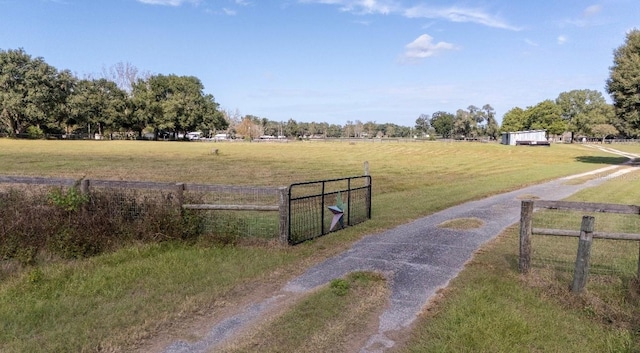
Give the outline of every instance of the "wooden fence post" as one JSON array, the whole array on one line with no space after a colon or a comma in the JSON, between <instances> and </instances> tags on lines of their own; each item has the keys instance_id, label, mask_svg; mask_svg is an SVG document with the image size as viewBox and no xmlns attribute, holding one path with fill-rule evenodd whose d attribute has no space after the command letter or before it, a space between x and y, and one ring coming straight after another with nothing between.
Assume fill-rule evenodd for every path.
<instances>
[{"instance_id":1,"label":"wooden fence post","mask_svg":"<svg viewBox=\"0 0 640 353\"><path fill-rule=\"evenodd\" d=\"M582 221L577 254L574 273L573 282L570 290L575 293L581 292L584 288L587 282L590 262L590 253L593 236L592 234L594 229L594 216L583 216Z\"/></svg>"},{"instance_id":2,"label":"wooden fence post","mask_svg":"<svg viewBox=\"0 0 640 353\"><path fill-rule=\"evenodd\" d=\"M639 280L640 278L640 242L638 242L639 244L639 251L638 261L637 276Z\"/></svg>"},{"instance_id":3,"label":"wooden fence post","mask_svg":"<svg viewBox=\"0 0 640 353\"><path fill-rule=\"evenodd\" d=\"M279 190L279 239L281 244L288 244L289 232L289 187L280 187Z\"/></svg>"},{"instance_id":4,"label":"wooden fence post","mask_svg":"<svg viewBox=\"0 0 640 353\"><path fill-rule=\"evenodd\" d=\"M176 190L175 188L176 196L177 200L179 205L178 206L182 211L182 206L184 203L184 196L185 184L183 183L177 183L175 184Z\"/></svg>"},{"instance_id":5,"label":"wooden fence post","mask_svg":"<svg viewBox=\"0 0 640 353\"><path fill-rule=\"evenodd\" d=\"M531 246L532 224L534 205L534 200L525 200L521 202L520 234L519 267L519 271L524 274L528 273L530 269L531 255Z\"/></svg>"},{"instance_id":6,"label":"wooden fence post","mask_svg":"<svg viewBox=\"0 0 640 353\"><path fill-rule=\"evenodd\" d=\"M80 182L80 193L84 195L88 195L89 192L90 182L88 179L82 179Z\"/></svg>"}]
</instances>

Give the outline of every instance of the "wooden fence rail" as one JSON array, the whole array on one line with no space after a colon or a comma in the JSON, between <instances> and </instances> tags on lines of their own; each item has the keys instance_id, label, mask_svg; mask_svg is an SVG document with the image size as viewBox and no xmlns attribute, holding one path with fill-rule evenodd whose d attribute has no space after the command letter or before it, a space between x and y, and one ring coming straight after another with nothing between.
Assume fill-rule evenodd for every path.
<instances>
[{"instance_id":1,"label":"wooden fence rail","mask_svg":"<svg viewBox=\"0 0 640 353\"><path fill-rule=\"evenodd\" d=\"M533 213L535 208L561 210L640 215L640 206L600 203L573 202L567 201L525 200L521 202L520 237L519 272L528 273L530 269L531 257L531 236L535 234L539 235L560 236L579 237L579 242L574 271L573 281L571 287L571 292L581 292L586 285L590 266L590 251L593 238L617 240L629 240L640 241L640 234L630 233L593 232L594 216L583 216L580 231L556 229L538 228L533 228ZM640 278L640 249L639 247L638 274Z\"/></svg>"},{"instance_id":2,"label":"wooden fence rail","mask_svg":"<svg viewBox=\"0 0 640 353\"><path fill-rule=\"evenodd\" d=\"M200 210L261 211L278 212L279 240L286 245L288 241L288 187L267 187L245 186L197 184L162 182L130 181L83 179L52 178L12 176L0 176L0 184L17 184L68 187L77 186L82 193L89 193L91 189L99 188L110 189L158 190L175 193L178 205L181 209ZM249 195L256 197L271 198L271 204L190 204L185 203L185 192L218 194Z\"/></svg>"}]
</instances>

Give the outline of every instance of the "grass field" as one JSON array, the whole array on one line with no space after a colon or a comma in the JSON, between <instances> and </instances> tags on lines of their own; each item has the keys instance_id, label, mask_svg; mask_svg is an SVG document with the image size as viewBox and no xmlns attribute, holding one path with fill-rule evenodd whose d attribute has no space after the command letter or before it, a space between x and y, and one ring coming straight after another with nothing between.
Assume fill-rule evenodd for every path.
<instances>
[{"instance_id":1,"label":"grass field","mask_svg":"<svg viewBox=\"0 0 640 353\"><path fill-rule=\"evenodd\" d=\"M212 247L207 244L168 244L139 246L85 260L73 261L45 259L37 266L22 268L8 261L1 262L0 306L0 352L131 351L160 335L178 332L196 317L205 316L215 317L229 308L243 303L256 293L274 290L312 264L340 251L364 235L394 226L459 203L531 184L620 162L624 159L578 145L555 145L550 148L513 147L494 144L417 142L345 143L301 142L285 144L243 143L188 143L107 141L29 141L0 139L0 175L60 176L64 177L278 186L296 182L359 175L363 173L363 163L368 160L373 181L373 219L362 224L292 248L273 246Z\"/></svg>"}]
</instances>

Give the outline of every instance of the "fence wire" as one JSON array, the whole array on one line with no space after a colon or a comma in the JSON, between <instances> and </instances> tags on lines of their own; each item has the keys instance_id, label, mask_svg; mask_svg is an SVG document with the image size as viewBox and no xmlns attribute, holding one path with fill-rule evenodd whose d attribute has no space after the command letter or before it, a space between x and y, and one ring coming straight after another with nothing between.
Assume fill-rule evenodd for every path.
<instances>
[{"instance_id":1,"label":"fence wire","mask_svg":"<svg viewBox=\"0 0 640 353\"><path fill-rule=\"evenodd\" d=\"M634 215L563 210L552 210L542 209L535 212L533 218L533 228L557 229L579 231L583 216L593 216L595 220L594 232L629 233L635 234L640 232L640 215ZM640 242L629 240L597 239L593 240L591 249L590 274L595 275L603 275L612 274L633 276L637 273ZM537 235L534 233L531 240L531 267L549 268L562 272L573 273L575 265L578 246L578 237Z\"/></svg>"},{"instance_id":2,"label":"fence wire","mask_svg":"<svg viewBox=\"0 0 640 353\"><path fill-rule=\"evenodd\" d=\"M268 239L277 239L279 235L279 213L272 211L206 210L189 210L188 213L197 214L201 219L200 225L202 233L213 236L235 238L246 237ZM221 185L205 185L190 184L185 185L184 198L184 204L205 204L221 206L249 205L264 206L278 205L279 201L278 189L266 187L248 187Z\"/></svg>"},{"instance_id":3,"label":"fence wire","mask_svg":"<svg viewBox=\"0 0 640 353\"><path fill-rule=\"evenodd\" d=\"M182 210L182 204L243 205L278 205L278 188L216 185L134 182L91 180L89 184L89 208L103 207L102 214L110 218L119 218L138 223L150 222L145 216L150 213L173 215L178 219L180 214L184 215L182 225L171 225L171 231L175 231L177 226L186 228L204 236L222 237L224 242L232 242L245 237L268 239L279 239L279 215L277 211L272 212L217 210ZM44 205L50 202L49 197L54 190L66 192L73 187L79 187L79 182L72 179L17 177L1 177L0 182L0 193L18 192L26 198L41 200ZM154 224L147 224L160 234L165 231L166 223L154 220Z\"/></svg>"}]
</instances>

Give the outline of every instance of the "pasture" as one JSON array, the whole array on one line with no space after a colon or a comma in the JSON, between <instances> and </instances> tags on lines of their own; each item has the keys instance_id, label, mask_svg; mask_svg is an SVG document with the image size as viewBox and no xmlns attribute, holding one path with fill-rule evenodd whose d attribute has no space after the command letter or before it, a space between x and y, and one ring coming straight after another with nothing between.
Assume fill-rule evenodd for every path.
<instances>
[{"instance_id":1,"label":"pasture","mask_svg":"<svg viewBox=\"0 0 640 353\"><path fill-rule=\"evenodd\" d=\"M32 141L0 139L0 174L8 175L179 182L265 186L285 186L294 182L362 175L364 162L368 160L373 181L373 219L362 224L292 248L274 245L253 245L218 247L202 243L189 244L173 243L135 246L84 260L67 261L43 255L35 266L23 267L3 259L0 269L0 350L9 352L90 351L127 351L143 349L161 335L178 334L199 318L220 316L230 308L250 301L261 293L266 295L309 266L348 247L350 243L364 236L463 202L514 189L534 183L622 162L621 158L579 145L554 145L550 148L518 147L476 143L404 142L299 142L282 144L260 143L205 143L126 141Z\"/></svg>"}]
</instances>

